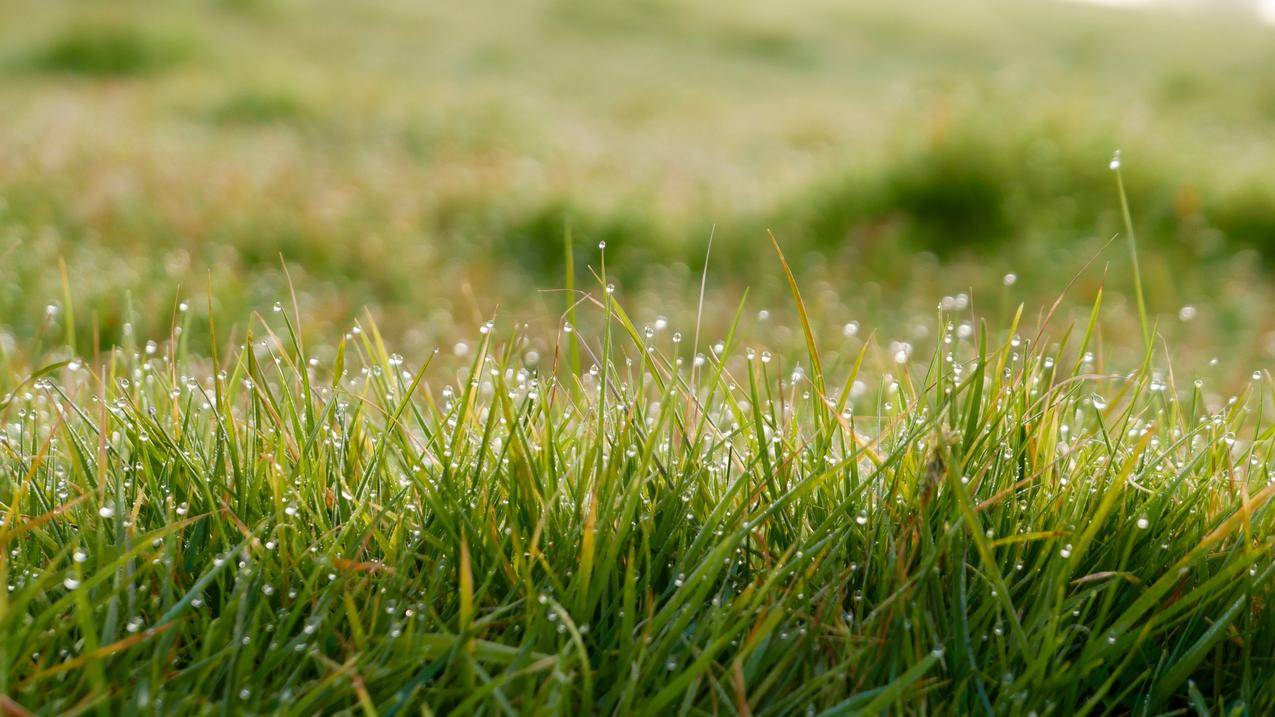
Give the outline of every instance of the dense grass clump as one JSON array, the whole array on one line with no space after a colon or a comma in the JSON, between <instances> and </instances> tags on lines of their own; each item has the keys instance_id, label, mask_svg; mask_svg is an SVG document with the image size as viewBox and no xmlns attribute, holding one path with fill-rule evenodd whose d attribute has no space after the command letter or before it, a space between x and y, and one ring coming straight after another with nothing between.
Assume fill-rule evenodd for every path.
<instances>
[{"instance_id":1,"label":"dense grass clump","mask_svg":"<svg viewBox=\"0 0 1275 717\"><path fill-rule=\"evenodd\" d=\"M1017 319L999 332L978 327L964 297L945 300L935 317L937 347L931 352L864 340L856 351L821 355L798 296L797 324L807 349L773 356L722 337L633 325L608 288L593 294L596 331L564 327L553 337L488 322L471 343L415 361L390 352L370 322L332 346L303 345L282 305L231 350L189 356L181 331L193 313L182 306L173 337L43 366L12 353L0 379L0 544L0 692L8 706L46 712L206 714L231 704L236 712L731 714L983 713L1056 714L1275 711L1274 520L1269 378L1261 374L1230 400L1178 378L1156 357L1126 368L1106 365L1093 330L1025 329Z\"/></svg>"},{"instance_id":2,"label":"dense grass clump","mask_svg":"<svg viewBox=\"0 0 1275 717\"><path fill-rule=\"evenodd\" d=\"M228 125L269 125L292 124L303 125L311 123L316 119L315 114L306 100L287 90L248 87L239 89L229 94L210 111L210 118L216 123Z\"/></svg>"},{"instance_id":3,"label":"dense grass clump","mask_svg":"<svg viewBox=\"0 0 1275 717\"><path fill-rule=\"evenodd\" d=\"M93 76L125 76L146 74L166 68L184 59L192 51L188 40L131 22L113 20L107 21L80 22L66 28L57 35L35 57L36 65L47 70Z\"/></svg>"}]
</instances>

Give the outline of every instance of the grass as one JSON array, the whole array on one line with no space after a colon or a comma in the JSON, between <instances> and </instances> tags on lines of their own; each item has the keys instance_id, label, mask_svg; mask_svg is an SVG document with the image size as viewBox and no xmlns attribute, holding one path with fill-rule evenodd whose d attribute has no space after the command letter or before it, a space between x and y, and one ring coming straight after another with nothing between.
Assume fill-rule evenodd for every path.
<instances>
[{"instance_id":1,"label":"grass","mask_svg":"<svg viewBox=\"0 0 1275 717\"><path fill-rule=\"evenodd\" d=\"M34 58L34 63L41 69L88 76L115 77L137 76L155 72L175 65L187 56L190 50L188 39L163 34L156 30L127 22L98 20L93 22L81 22L66 28L49 42Z\"/></svg>"},{"instance_id":2,"label":"grass","mask_svg":"<svg viewBox=\"0 0 1275 717\"><path fill-rule=\"evenodd\" d=\"M762 352L742 340L742 325L719 336L631 323L595 254L599 283L573 310L581 326L544 332L488 321L466 347L407 359L390 351L372 321L358 323L336 344L300 340L294 307L278 304L239 338L208 338L223 349L203 358L188 349L195 308L179 307L166 340L127 339L120 347L51 363L12 353L1 376L4 414L0 616L0 692L9 711L188 714L216 712L744 714L968 713L1025 714L1260 714L1275 709L1275 656L1272 382L1260 372L1227 399L1174 373L1158 346L1128 365L1111 365L1101 346L1101 292L1087 324L1053 326L1050 310L1029 328L1020 316L994 329L954 298L934 313L931 350L855 337L835 351L816 333L792 273L793 321L782 321L805 351ZM587 370L566 369L573 345Z\"/></svg>"},{"instance_id":3,"label":"grass","mask_svg":"<svg viewBox=\"0 0 1275 717\"><path fill-rule=\"evenodd\" d=\"M1268 275L1275 244L1271 82L1261 71L1275 55L1268 30L1221 17L1129 12L1074 4L955 0L943 14L910 3L799 1L781 13L770 3L644 2L626 9L565 0L506 7L489 2L438 4L195 0L173 3L0 0L0 13L24 19L0 28L0 102L14 109L0 127L0 314L15 342L35 339L44 307L64 298L56 263L95 281L71 282L79 340L120 341L132 305L135 328L150 336L164 332L176 287L215 284L214 318L228 325L287 291L276 270L280 254L308 279L300 302L305 331L328 336L371 307L383 332L410 353L459 339L457 324L421 327L417 309L472 296L481 315L497 309L494 297L523 296L560 281L560 233L569 221L585 247L605 238L631 291L669 295L668 275L699 264L699 247L713 230L720 273L731 283L707 304L730 304L745 284L763 307L783 296L754 246L769 228L784 240L795 268L809 275L826 269L847 285L883 283L910 297L972 289L990 314L1052 300L1052 275L1031 267L1076 266L1121 227L1103 167L1114 145L1123 147L1136 170L1128 179L1145 245L1148 295L1175 299L1152 309L1171 315L1187 303L1209 306L1201 320L1178 346L1230 344L1265 358L1273 320L1251 311L1273 300ZM996 306L1005 273L1021 276L1013 301ZM871 313L884 324L908 319L885 306ZM917 270L920 252L937 256L940 269Z\"/></svg>"},{"instance_id":4,"label":"grass","mask_svg":"<svg viewBox=\"0 0 1275 717\"><path fill-rule=\"evenodd\" d=\"M1272 83L1261 71L1275 55L1270 30L1231 21L1041 3L953 2L945 13L910 3L717 3L646 1L630 7L565 0L530 4L213 0L168 4L1 1L0 70L0 258L0 584L0 712L7 714L792 714L1229 715L1275 713L1274 385L1264 368L1275 354ZM1130 164L1116 202L1107 163L1116 144Z\"/></svg>"},{"instance_id":5,"label":"grass","mask_svg":"<svg viewBox=\"0 0 1275 717\"><path fill-rule=\"evenodd\" d=\"M311 112L305 100L287 91L256 88L243 88L227 97L211 111L211 115L215 122L230 124L263 125L298 123L305 123L312 120Z\"/></svg>"}]
</instances>

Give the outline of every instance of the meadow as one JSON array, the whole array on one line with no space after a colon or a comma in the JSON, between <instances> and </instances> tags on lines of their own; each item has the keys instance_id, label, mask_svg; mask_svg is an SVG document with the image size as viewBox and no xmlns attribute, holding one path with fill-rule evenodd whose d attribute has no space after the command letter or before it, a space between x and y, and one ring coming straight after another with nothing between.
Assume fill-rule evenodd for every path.
<instances>
[{"instance_id":1,"label":"meadow","mask_svg":"<svg viewBox=\"0 0 1275 717\"><path fill-rule=\"evenodd\" d=\"M1049 3L955 2L941 13L922 3L603 2L457 3L206 0L167 4L1 1L0 75L0 531L0 712L7 714L783 714L1258 715L1275 711L1275 431L1271 430L1275 235L1274 31L1237 16L1136 12Z\"/></svg>"}]
</instances>

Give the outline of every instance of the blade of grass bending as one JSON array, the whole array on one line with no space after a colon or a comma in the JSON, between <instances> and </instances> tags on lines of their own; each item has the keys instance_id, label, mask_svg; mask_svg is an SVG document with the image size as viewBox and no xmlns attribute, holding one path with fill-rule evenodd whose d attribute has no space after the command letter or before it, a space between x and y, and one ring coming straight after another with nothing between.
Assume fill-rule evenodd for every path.
<instances>
[{"instance_id":1,"label":"blade of grass bending","mask_svg":"<svg viewBox=\"0 0 1275 717\"><path fill-rule=\"evenodd\" d=\"M571 326L575 326L575 272L574 263L573 232L569 217L564 223L565 281L566 309L566 320ZM580 375L581 366L579 346L574 336L569 335L567 339L569 344L568 349L569 368L574 376Z\"/></svg>"},{"instance_id":2,"label":"blade of grass bending","mask_svg":"<svg viewBox=\"0 0 1275 717\"><path fill-rule=\"evenodd\" d=\"M824 383L824 375L807 309L798 287L795 277L774 234L767 231L785 274L789 287L794 298L804 335L808 353L812 366L811 373L819 400L815 403L825 408L816 414L817 418L826 416L826 404L827 393Z\"/></svg>"},{"instance_id":3,"label":"blade of grass bending","mask_svg":"<svg viewBox=\"0 0 1275 717\"><path fill-rule=\"evenodd\" d=\"M1136 239L1128 201L1123 181L1118 151L1117 156L1113 159L1112 166L1116 176L1123 220L1129 241L1130 254L1133 268L1135 291L1141 329L1147 350L1151 350L1152 338L1145 300L1136 243Z\"/></svg>"},{"instance_id":4,"label":"blade of grass bending","mask_svg":"<svg viewBox=\"0 0 1275 717\"><path fill-rule=\"evenodd\" d=\"M700 336L702 315L711 249L715 233L715 224L710 231L705 254L697 306L695 332L692 344L692 356L697 356ZM697 368L692 362L692 371L690 383L693 392L696 387Z\"/></svg>"}]
</instances>

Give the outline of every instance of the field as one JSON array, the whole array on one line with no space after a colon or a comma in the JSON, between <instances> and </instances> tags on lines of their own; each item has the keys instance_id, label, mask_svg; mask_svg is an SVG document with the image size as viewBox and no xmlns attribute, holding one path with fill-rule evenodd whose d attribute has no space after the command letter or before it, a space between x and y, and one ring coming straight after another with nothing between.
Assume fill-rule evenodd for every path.
<instances>
[{"instance_id":1,"label":"field","mask_svg":"<svg viewBox=\"0 0 1275 717\"><path fill-rule=\"evenodd\" d=\"M1275 280L1275 31L1236 14L1130 11L1042 2L865 3L672 0L433 3L231 0L170 3L1 1L0 78L0 583L0 714L786 714L1257 715L1275 712L1275 382Z\"/></svg>"}]
</instances>

